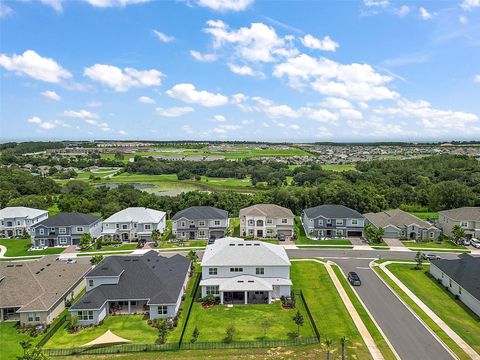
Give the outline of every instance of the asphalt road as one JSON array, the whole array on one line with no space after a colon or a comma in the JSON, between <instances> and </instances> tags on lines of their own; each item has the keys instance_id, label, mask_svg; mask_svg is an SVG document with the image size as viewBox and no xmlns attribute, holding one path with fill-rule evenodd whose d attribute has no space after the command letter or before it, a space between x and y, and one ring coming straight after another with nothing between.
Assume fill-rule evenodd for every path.
<instances>
[{"instance_id":1,"label":"asphalt road","mask_svg":"<svg viewBox=\"0 0 480 360\"><path fill-rule=\"evenodd\" d=\"M354 271L358 273L362 281L362 286L355 288L361 299L383 331L402 360L435 360L454 359L451 355L408 309L402 303L378 277L369 267L370 260L381 255L385 257L384 252L342 250L328 251L322 250L318 251L293 250L288 251L289 257L306 257L317 256L330 259L339 265L345 273ZM413 259L416 254L403 252L388 252L388 258L403 259ZM445 258L455 258L456 254L439 254Z\"/></svg>"}]
</instances>

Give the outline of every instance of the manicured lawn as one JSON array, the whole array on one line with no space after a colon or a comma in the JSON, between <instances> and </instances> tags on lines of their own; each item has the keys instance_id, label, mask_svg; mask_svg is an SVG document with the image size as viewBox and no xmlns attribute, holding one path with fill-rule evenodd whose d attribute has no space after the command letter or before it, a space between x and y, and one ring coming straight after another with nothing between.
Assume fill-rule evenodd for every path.
<instances>
[{"instance_id":1,"label":"manicured lawn","mask_svg":"<svg viewBox=\"0 0 480 360\"><path fill-rule=\"evenodd\" d=\"M147 318L143 315L118 315L116 316L107 316L102 325L94 327L87 327L80 330L79 332L72 334L67 330L68 322L66 322L44 346L46 348L63 348L78 347L93 340L99 336L104 334L107 330L111 330L115 334L126 339L131 340L132 343L149 344L155 343L158 337L158 330L147 324Z\"/></svg>"},{"instance_id":2,"label":"manicured lawn","mask_svg":"<svg viewBox=\"0 0 480 360\"><path fill-rule=\"evenodd\" d=\"M9 257L28 256L41 255L54 254L58 254L64 251L64 248L48 248L44 250L36 251L27 251L31 243L31 240L17 239L0 239L0 245L6 246L7 250L5 256Z\"/></svg>"},{"instance_id":3,"label":"manicured lawn","mask_svg":"<svg viewBox=\"0 0 480 360\"><path fill-rule=\"evenodd\" d=\"M298 245L306 244L319 245L351 245L350 240L346 239L339 239L317 240L311 239L307 237L299 216L295 216L295 226L294 231L297 238L295 242Z\"/></svg>"},{"instance_id":4,"label":"manicured lawn","mask_svg":"<svg viewBox=\"0 0 480 360\"><path fill-rule=\"evenodd\" d=\"M411 290L433 311L478 352L480 353L480 318L467 308L460 300L456 300L452 294L448 291L432 277L428 273L429 266L424 266L424 271L414 270L412 265L404 264L391 264L386 267Z\"/></svg>"},{"instance_id":5,"label":"manicured lawn","mask_svg":"<svg viewBox=\"0 0 480 360\"><path fill-rule=\"evenodd\" d=\"M292 262L291 273L291 277L294 287L302 290L310 310L321 335L322 342L328 339L333 341L333 348L336 354L340 354L340 340L344 335L349 341L347 344L347 352L352 359L369 359L370 355L366 346L337 291L333 283L324 266L315 262Z\"/></svg>"},{"instance_id":6,"label":"manicured lawn","mask_svg":"<svg viewBox=\"0 0 480 360\"><path fill-rule=\"evenodd\" d=\"M356 171L356 169L355 164L322 164L321 167L323 170L334 171L338 172L349 171L353 170Z\"/></svg>"},{"instance_id":7,"label":"manicured lawn","mask_svg":"<svg viewBox=\"0 0 480 360\"><path fill-rule=\"evenodd\" d=\"M207 241L205 240L194 240L190 241L183 241L183 246L181 247L203 247L207 245ZM159 248L157 249L172 248L180 247L180 242L162 242Z\"/></svg>"},{"instance_id":8,"label":"manicured lawn","mask_svg":"<svg viewBox=\"0 0 480 360\"><path fill-rule=\"evenodd\" d=\"M87 252L90 251L110 251L129 250L135 250L137 247L137 243L126 243L128 244L123 244L119 246L102 246L102 248L101 249L91 250L86 250Z\"/></svg>"},{"instance_id":9,"label":"manicured lawn","mask_svg":"<svg viewBox=\"0 0 480 360\"><path fill-rule=\"evenodd\" d=\"M438 219L438 212L409 212L412 214L423 220L433 219L436 220Z\"/></svg>"},{"instance_id":10,"label":"manicured lawn","mask_svg":"<svg viewBox=\"0 0 480 360\"><path fill-rule=\"evenodd\" d=\"M16 327L16 322L0 322L0 359L14 359L23 353L23 351L20 345L20 341L26 341L31 340L34 345L41 337L32 338L32 337L26 334L18 333Z\"/></svg>"},{"instance_id":11,"label":"manicured lawn","mask_svg":"<svg viewBox=\"0 0 480 360\"><path fill-rule=\"evenodd\" d=\"M219 305L209 308L203 308L200 302L194 303L186 331L184 341L189 341L196 325L200 333L198 341L203 342L215 341L220 342L224 340L226 336L226 328L230 326L235 326L235 332L233 337L233 341L260 340L266 339L277 340L289 339L292 335L296 334L297 327L292 319L298 309L303 313L305 321L304 326L300 327L300 335L304 337L309 337L314 336L313 330L309 324L305 310L301 306L301 301L297 301L297 309L283 309L279 301L272 304L234 305L232 308L225 305ZM265 336L261 325L266 320L270 325Z\"/></svg>"},{"instance_id":12,"label":"manicured lawn","mask_svg":"<svg viewBox=\"0 0 480 360\"><path fill-rule=\"evenodd\" d=\"M240 223L239 218L230 218L229 223L230 230L231 236L236 237L240 237Z\"/></svg>"},{"instance_id":13,"label":"manicured lawn","mask_svg":"<svg viewBox=\"0 0 480 360\"><path fill-rule=\"evenodd\" d=\"M455 249L460 250L467 250L465 246L461 245L457 245L452 242L448 240L440 242L438 242L433 241L427 242L403 241L402 243L407 247L410 248L429 248L433 249L438 248Z\"/></svg>"}]
</instances>

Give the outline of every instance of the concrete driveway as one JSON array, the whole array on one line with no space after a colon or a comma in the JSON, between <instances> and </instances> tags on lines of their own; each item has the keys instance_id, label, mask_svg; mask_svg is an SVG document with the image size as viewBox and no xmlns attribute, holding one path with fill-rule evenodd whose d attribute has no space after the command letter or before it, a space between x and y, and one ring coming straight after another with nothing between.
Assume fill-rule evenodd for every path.
<instances>
[{"instance_id":1,"label":"concrete driveway","mask_svg":"<svg viewBox=\"0 0 480 360\"><path fill-rule=\"evenodd\" d=\"M401 248L405 247L403 243L398 239L390 238L383 238L384 242L390 247L397 247Z\"/></svg>"}]
</instances>

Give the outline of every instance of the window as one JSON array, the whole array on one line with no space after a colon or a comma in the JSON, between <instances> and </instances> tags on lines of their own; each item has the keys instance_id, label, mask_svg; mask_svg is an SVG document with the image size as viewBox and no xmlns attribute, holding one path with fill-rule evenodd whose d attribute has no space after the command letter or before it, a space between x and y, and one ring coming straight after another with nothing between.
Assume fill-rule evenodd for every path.
<instances>
[{"instance_id":1,"label":"window","mask_svg":"<svg viewBox=\"0 0 480 360\"><path fill-rule=\"evenodd\" d=\"M39 234L42 235L44 235L44 228L40 228L39 230Z\"/></svg>"},{"instance_id":2,"label":"window","mask_svg":"<svg viewBox=\"0 0 480 360\"><path fill-rule=\"evenodd\" d=\"M165 305L160 305L162 306L158 306L158 314L163 315L169 314L168 313L168 307Z\"/></svg>"},{"instance_id":3,"label":"window","mask_svg":"<svg viewBox=\"0 0 480 360\"><path fill-rule=\"evenodd\" d=\"M93 279L89 279L88 281L89 285L89 287L93 287L94 285L94 280Z\"/></svg>"},{"instance_id":4,"label":"window","mask_svg":"<svg viewBox=\"0 0 480 360\"><path fill-rule=\"evenodd\" d=\"M68 244L68 239L69 238L61 237L59 239L59 244L64 245Z\"/></svg>"},{"instance_id":5,"label":"window","mask_svg":"<svg viewBox=\"0 0 480 360\"><path fill-rule=\"evenodd\" d=\"M40 316L38 314L34 313L28 313L28 321L31 322L35 321L36 322L40 322Z\"/></svg>"},{"instance_id":6,"label":"window","mask_svg":"<svg viewBox=\"0 0 480 360\"><path fill-rule=\"evenodd\" d=\"M266 223L267 221L267 224L273 224L273 220L271 219L267 219Z\"/></svg>"},{"instance_id":7,"label":"window","mask_svg":"<svg viewBox=\"0 0 480 360\"><path fill-rule=\"evenodd\" d=\"M249 229L249 235L254 235L254 230L253 229Z\"/></svg>"},{"instance_id":8,"label":"window","mask_svg":"<svg viewBox=\"0 0 480 360\"><path fill-rule=\"evenodd\" d=\"M66 228L59 228L59 234L66 234Z\"/></svg>"},{"instance_id":9,"label":"window","mask_svg":"<svg viewBox=\"0 0 480 360\"><path fill-rule=\"evenodd\" d=\"M352 225L357 225L358 223L358 219L352 219L351 222Z\"/></svg>"},{"instance_id":10,"label":"window","mask_svg":"<svg viewBox=\"0 0 480 360\"><path fill-rule=\"evenodd\" d=\"M122 224L122 229L126 230L127 228L128 230L128 225L126 224Z\"/></svg>"},{"instance_id":11,"label":"window","mask_svg":"<svg viewBox=\"0 0 480 360\"><path fill-rule=\"evenodd\" d=\"M144 227L145 230L151 230L151 224L145 224Z\"/></svg>"},{"instance_id":12,"label":"window","mask_svg":"<svg viewBox=\"0 0 480 360\"><path fill-rule=\"evenodd\" d=\"M89 320L93 320L93 311L79 311L77 312L78 318L79 320L83 320L85 321Z\"/></svg>"},{"instance_id":13,"label":"window","mask_svg":"<svg viewBox=\"0 0 480 360\"><path fill-rule=\"evenodd\" d=\"M83 233L84 232L84 228L82 227L78 227L77 226L76 231L79 232Z\"/></svg>"},{"instance_id":14,"label":"window","mask_svg":"<svg viewBox=\"0 0 480 360\"><path fill-rule=\"evenodd\" d=\"M205 231L204 230L200 230L199 233L199 237L205 237Z\"/></svg>"},{"instance_id":15,"label":"window","mask_svg":"<svg viewBox=\"0 0 480 360\"><path fill-rule=\"evenodd\" d=\"M256 275L264 275L264 268L256 268Z\"/></svg>"},{"instance_id":16,"label":"window","mask_svg":"<svg viewBox=\"0 0 480 360\"><path fill-rule=\"evenodd\" d=\"M206 286L206 295L219 295L219 286Z\"/></svg>"},{"instance_id":17,"label":"window","mask_svg":"<svg viewBox=\"0 0 480 360\"><path fill-rule=\"evenodd\" d=\"M131 305L134 306L138 305L137 304L137 301L131 301Z\"/></svg>"},{"instance_id":18,"label":"window","mask_svg":"<svg viewBox=\"0 0 480 360\"><path fill-rule=\"evenodd\" d=\"M221 224L220 220L215 220L214 223L215 226L220 226L220 222Z\"/></svg>"},{"instance_id":19,"label":"window","mask_svg":"<svg viewBox=\"0 0 480 360\"><path fill-rule=\"evenodd\" d=\"M22 223L19 221L17 221L17 225L20 225Z\"/></svg>"},{"instance_id":20,"label":"window","mask_svg":"<svg viewBox=\"0 0 480 360\"><path fill-rule=\"evenodd\" d=\"M288 223L288 219L284 218L286 219L283 219L281 220L282 224L287 224Z\"/></svg>"},{"instance_id":21,"label":"window","mask_svg":"<svg viewBox=\"0 0 480 360\"><path fill-rule=\"evenodd\" d=\"M116 228L119 229L120 228L120 224L116 224Z\"/></svg>"},{"instance_id":22,"label":"window","mask_svg":"<svg viewBox=\"0 0 480 360\"><path fill-rule=\"evenodd\" d=\"M135 228L137 228L137 223L134 223L133 226Z\"/></svg>"},{"instance_id":23,"label":"window","mask_svg":"<svg viewBox=\"0 0 480 360\"><path fill-rule=\"evenodd\" d=\"M199 221L199 226L205 226L205 221Z\"/></svg>"},{"instance_id":24,"label":"window","mask_svg":"<svg viewBox=\"0 0 480 360\"><path fill-rule=\"evenodd\" d=\"M217 275L218 271L218 269L216 268L209 268L209 275Z\"/></svg>"},{"instance_id":25,"label":"window","mask_svg":"<svg viewBox=\"0 0 480 360\"><path fill-rule=\"evenodd\" d=\"M343 231L341 230L337 230L336 232L336 236L343 236Z\"/></svg>"},{"instance_id":26,"label":"window","mask_svg":"<svg viewBox=\"0 0 480 360\"><path fill-rule=\"evenodd\" d=\"M331 219L327 219L326 222L327 224L331 224Z\"/></svg>"},{"instance_id":27,"label":"window","mask_svg":"<svg viewBox=\"0 0 480 360\"><path fill-rule=\"evenodd\" d=\"M273 233L273 229L267 229L267 234L272 234Z\"/></svg>"},{"instance_id":28,"label":"window","mask_svg":"<svg viewBox=\"0 0 480 360\"><path fill-rule=\"evenodd\" d=\"M322 226L323 224L323 220L319 219L321 220L318 220L318 225ZM310 221L313 223L313 220Z\"/></svg>"},{"instance_id":29,"label":"window","mask_svg":"<svg viewBox=\"0 0 480 360\"><path fill-rule=\"evenodd\" d=\"M254 224L254 220L248 220L248 225L253 226Z\"/></svg>"},{"instance_id":30,"label":"window","mask_svg":"<svg viewBox=\"0 0 480 360\"><path fill-rule=\"evenodd\" d=\"M343 219L337 219L336 221L336 225L343 225Z\"/></svg>"},{"instance_id":31,"label":"window","mask_svg":"<svg viewBox=\"0 0 480 360\"><path fill-rule=\"evenodd\" d=\"M452 281L453 280L449 279L449 287L452 287Z\"/></svg>"},{"instance_id":32,"label":"window","mask_svg":"<svg viewBox=\"0 0 480 360\"><path fill-rule=\"evenodd\" d=\"M462 293L462 289L463 288L459 287L459 295L463 294Z\"/></svg>"},{"instance_id":33,"label":"window","mask_svg":"<svg viewBox=\"0 0 480 360\"><path fill-rule=\"evenodd\" d=\"M186 225L186 224L183 220L181 223L182 228L183 227L187 226Z\"/></svg>"},{"instance_id":34,"label":"window","mask_svg":"<svg viewBox=\"0 0 480 360\"><path fill-rule=\"evenodd\" d=\"M461 223L461 227L466 227L464 228L468 227L468 222L466 221L462 221Z\"/></svg>"},{"instance_id":35,"label":"window","mask_svg":"<svg viewBox=\"0 0 480 360\"><path fill-rule=\"evenodd\" d=\"M50 232L55 232L55 227L51 227L50 230Z\"/></svg>"},{"instance_id":36,"label":"window","mask_svg":"<svg viewBox=\"0 0 480 360\"><path fill-rule=\"evenodd\" d=\"M231 269L230 267L230 272L243 272L243 268L237 267L232 267Z\"/></svg>"},{"instance_id":37,"label":"window","mask_svg":"<svg viewBox=\"0 0 480 360\"><path fill-rule=\"evenodd\" d=\"M434 232L430 232L430 238L434 238Z\"/></svg>"}]
</instances>

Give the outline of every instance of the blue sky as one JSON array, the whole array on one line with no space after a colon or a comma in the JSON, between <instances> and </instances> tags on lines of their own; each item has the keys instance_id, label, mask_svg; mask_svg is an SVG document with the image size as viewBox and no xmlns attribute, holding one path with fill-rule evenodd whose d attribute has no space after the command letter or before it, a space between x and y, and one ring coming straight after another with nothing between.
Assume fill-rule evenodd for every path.
<instances>
[{"instance_id":1,"label":"blue sky","mask_svg":"<svg viewBox=\"0 0 480 360\"><path fill-rule=\"evenodd\" d=\"M345 1L294 1L210 0L167 1L129 0L0 0L1 140L53 139L250 140L281 141L415 141L480 139L480 0L399 2L384 0Z\"/></svg>"}]
</instances>

